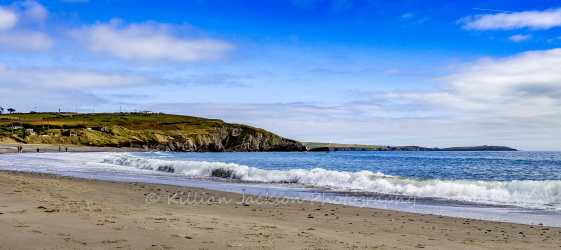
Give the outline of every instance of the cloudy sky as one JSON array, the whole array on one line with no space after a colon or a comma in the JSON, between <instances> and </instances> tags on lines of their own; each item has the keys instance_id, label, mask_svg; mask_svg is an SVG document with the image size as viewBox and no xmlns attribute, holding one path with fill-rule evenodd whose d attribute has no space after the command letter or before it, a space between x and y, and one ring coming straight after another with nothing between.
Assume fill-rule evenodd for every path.
<instances>
[{"instance_id":1,"label":"cloudy sky","mask_svg":"<svg viewBox=\"0 0 561 250\"><path fill-rule=\"evenodd\" d=\"M110 112L144 110L212 118L259 127L296 140L309 141L385 145L415 145L433 147L484 145L503 145L525 150L561 150L561 3L557 1L485 1L277 0L233 1L52 0L48 1L0 1L0 106L23 112L38 111Z\"/></svg>"}]
</instances>

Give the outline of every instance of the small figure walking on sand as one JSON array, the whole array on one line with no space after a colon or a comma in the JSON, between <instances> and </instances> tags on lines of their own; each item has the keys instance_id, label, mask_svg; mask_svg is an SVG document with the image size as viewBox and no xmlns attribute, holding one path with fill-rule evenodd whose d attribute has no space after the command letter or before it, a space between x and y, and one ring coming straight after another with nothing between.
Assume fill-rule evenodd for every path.
<instances>
[{"instance_id":1,"label":"small figure walking on sand","mask_svg":"<svg viewBox=\"0 0 561 250\"><path fill-rule=\"evenodd\" d=\"M39 153L39 148L37 148L37 153Z\"/></svg>"},{"instance_id":2,"label":"small figure walking on sand","mask_svg":"<svg viewBox=\"0 0 561 250\"><path fill-rule=\"evenodd\" d=\"M61 147L59 146L58 150L59 148L59 153L61 151Z\"/></svg>"},{"instance_id":3,"label":"small figure walking on sand","mask_svg":"<svg viewBox=\"0 0 561 250\"><path fill-rule=\"evenodd\" d=\"M65 148L66 152L68 152L68 148Z\"/></svg>"}]
</instances>

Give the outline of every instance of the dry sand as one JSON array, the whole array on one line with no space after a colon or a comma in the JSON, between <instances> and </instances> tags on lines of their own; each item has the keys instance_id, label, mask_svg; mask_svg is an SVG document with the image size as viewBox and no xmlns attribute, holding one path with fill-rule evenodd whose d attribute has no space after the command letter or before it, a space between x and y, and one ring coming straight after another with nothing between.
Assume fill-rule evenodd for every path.
<instances>
[{"instance_id":1,"label":"dry sand","mask_svg":"<svg viewBox=\"0 0 561 250\"><path fill-rule=\"evenodd\" d=\"M242 199L247 202L249 197L225 192L167 185L83 179L29 172L0 171L0 249L101 249L115 248L130 249L334 249L357 248L408 249L419 248L442 249L537 249L561 247L561 228L557 228L444 217L338 205L305 202L280 204L273 199L269 202L257 203L242 204ZM213 198L222 202L208 202ZM255 201L260 197L251 197Z\"/></svg>"}]
</instances>

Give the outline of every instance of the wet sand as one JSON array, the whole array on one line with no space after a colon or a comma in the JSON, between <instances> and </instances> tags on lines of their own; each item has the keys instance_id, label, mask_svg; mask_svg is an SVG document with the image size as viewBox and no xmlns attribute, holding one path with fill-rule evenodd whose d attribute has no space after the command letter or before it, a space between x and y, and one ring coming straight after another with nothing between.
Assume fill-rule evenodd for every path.
<instances>
[{"instance_id":1,"label":"wet sand","mask_svg":"<svg viewBox=\"0 0 561 250\"><path fill-rule=\"evenodd\" d=\"M340 249L352 248L411 249L418 248L447 249L540 249L561 247L561 228L546 227L445 217L339 205L312 203L308 201L281 202L271 198L250 196L203 189L156 184L94 180L30 172L0 171L0 249L52 249L56 248L97 249L103 248L138 249Z\"/></svg>"},{"instance_id":2,"label":"wet sand","mask_svg":"<svg viewBox=\"0 0 561 250\"><path fill-rule=\"evenodd\" d=\"M140 148L124 147L119 148L113 147L82 146L68 145L45 145L37 144L39 145L27 144L16 145L8 144L0 144L0 154L5 153L17 153L18 146L23 146L23 153L37 153L37 149L39 149L39 153L53 153L62 152L60 153L69 152L69 153L76 152L149 152L154 150L149 150ZM58 150L60 146L60 151Z\"/></svg>"}]
</instances>

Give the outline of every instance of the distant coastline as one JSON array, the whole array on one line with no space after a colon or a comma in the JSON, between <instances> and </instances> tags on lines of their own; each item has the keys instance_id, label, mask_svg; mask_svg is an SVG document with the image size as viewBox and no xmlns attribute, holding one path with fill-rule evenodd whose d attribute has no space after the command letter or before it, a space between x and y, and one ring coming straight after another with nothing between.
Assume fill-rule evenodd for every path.
<instances>
[{"instance_id":1,"label":"distant coastline","mask_svg":"<svg viewBox=\"0 0 561 250\"><path fill-rule=\"evenodd\" d=\"M102 147L131 147L149 150L185 152L256 152L279 151L396 151L519 151L505 146L491 146L487 145L479 146L440 148L432 148L417 146L402 146L368 145L303 142L285 138L265 130L241 124L235 124L227 123L222 120L143 111L131 113L67 113L63 112L27 113L0 114L0 144L15 145L95 146Z\"/></svg>"},{"instance_id":2,"label":"distant coastline","mask_svg":"<svg viewBox=\"0 0 561 250\"><path fill-rule=\"evenodd\" d=\"M301 144L305 145L308 151L318 151L322 152L327 151L519 151L516 149L504 146L491 146L487 145L477 146L457 147L441 148L431 148L416 146L394 146L372 145L365 145L343 144L324 143L308 142L304 142Z\"/></svg>"}]
</instances>

